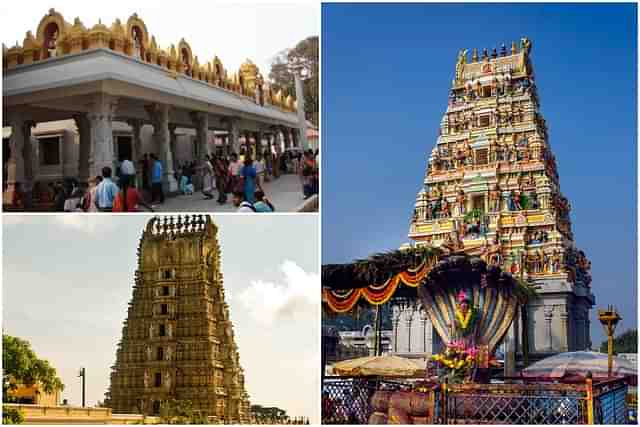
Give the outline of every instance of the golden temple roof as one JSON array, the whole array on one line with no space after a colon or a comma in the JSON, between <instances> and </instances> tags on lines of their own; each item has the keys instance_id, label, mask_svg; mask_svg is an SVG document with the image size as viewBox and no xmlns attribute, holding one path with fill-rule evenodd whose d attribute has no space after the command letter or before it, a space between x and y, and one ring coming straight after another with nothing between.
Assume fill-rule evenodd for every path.
<instances>
[{"instance_id":1,"label":"golden temple roof","mask_svg":"<svg viewBox=\"0 0 640 427\"><path fill-rule=\"evenodd\" d=\"M238 94L256 100L257 85L262 85L264 103L272 105L286 111L295 111L296 103L293 96L273 96L268 84L255 77L261 74L259 68L248 58L234 74L228 71L216 55L212 60L202 62L194 55L188 42L183 38L176 44L171 44L165 51L159 47L154 36L150 35L143 20L135 13L128 18L125 27L120 19L116 19L109 27L100 21L88 29L77 16L72 24L66 21L61 13L52 8L43 17L37 27L36 35L28 31L21 46L17 40L15 46L8 48L3 44L3 68L10 69L55 57L78 53L85 50L98 49L109 49L164 68L171 72L180 74Z\"/></svg>"}]
</instances>

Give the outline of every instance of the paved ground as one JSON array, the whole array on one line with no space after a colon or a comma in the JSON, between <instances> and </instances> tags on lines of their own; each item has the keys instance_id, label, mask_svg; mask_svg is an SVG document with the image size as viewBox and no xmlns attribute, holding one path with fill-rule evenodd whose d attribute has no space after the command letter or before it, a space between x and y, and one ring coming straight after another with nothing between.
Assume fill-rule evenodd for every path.
<instances>
[{"instance_id":1,"label":"paved ground","mask_svg":"<svg viewBox=\"0 0 640 427\"><path fill-rule=\"evenodd\" d=\"M289 174L287 175L281 175L278 179L265 183L263 186L266 195L276 208L276 212L293 212L303 203L302 188L299 176ZM200 191L190 196L186 195L180 195L166 198L165 204L154 206L154 210L158 212L180 212L184 211L197 212L233 212L237 209L232 205L229 194L226 205L219 205L216 201L218 193L216 189L214 192L214 199L210 200L204 200L204 196Z\"/></svg>"}]
</instances>

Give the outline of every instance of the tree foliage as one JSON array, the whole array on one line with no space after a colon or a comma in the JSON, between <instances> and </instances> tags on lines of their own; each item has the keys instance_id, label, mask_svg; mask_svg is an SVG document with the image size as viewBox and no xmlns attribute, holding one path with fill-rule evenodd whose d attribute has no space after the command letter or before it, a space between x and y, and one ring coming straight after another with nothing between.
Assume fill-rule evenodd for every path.
<instances>
[{"instance_id":1,"label":"tree foliage","mask_svg":"<svg viewBox=\"0 0 640 427\"><path fill-rule=\"evenodd\" d=\"M637 353L638 350L637 345L637 329L630 329L615 337L614 336L613 346L613 350L614 354L625 353ZM601 352L606 353L608 352L608 341L606 340L601 343L600 350Z\"/></svg>"},{"instance_id":2,"label":"tree foliage","mask_svg":"<svg viewBox=\"0 0 640 427\"><path fill-rule=\"evenodd\" d=\"M275 91L282 90L286 94L295 94L295 82L292 67L300 67L302 76L303 84L305 107L305 115L306 119L317 125L319 113L319 38L316 36L311 36L299 42L295 47L281 51L275 57L272 63L269 77L272 87Z\"/></svg>"},{"instance_id":3,"label":"tree foliage","mask_svg":"<svg viewBox=\"0 0 640 427\"><path fill-rule=\"evenodd\" d=\"M3 425L12 424L24 424L24 416L23 412L15 408L3 407L2 422Z\"/></svg>"},{"instance_id":4,"label":"tree foliage","mask_svg":"<svg viewBox=\"0 0 640 427\"><path fill-rule=\"evenodd\" d=\"M52 393L55 391L62 391L64 387L63 383L57 375L55 368L51 366L47 360L39 359L33 351L29 342L19 338L3 334L3 400L8 401L8 391L17 387L16 383L31 386L35 384L39 384L46 393Z\"/></svg>"},{"instance_id":5,"label":"tree foliage","mask_svg":"<svg viewBox=\"0 0 640 427\"><path fill-rule=\"evenodd\" d=\"M160 408L160 423L163 424L182 425L189 424L210 424L207 415L199 411L193 409L192 401L186 400L181 400L171 399L162 402Z\"/></svg>"}]
</instances>

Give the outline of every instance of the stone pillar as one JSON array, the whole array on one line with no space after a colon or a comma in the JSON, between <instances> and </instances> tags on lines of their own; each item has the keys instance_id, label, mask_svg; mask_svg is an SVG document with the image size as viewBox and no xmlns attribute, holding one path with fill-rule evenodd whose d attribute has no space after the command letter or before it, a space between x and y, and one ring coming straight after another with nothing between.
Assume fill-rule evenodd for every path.
<instances>
[{"instance_id":1,"label":"stone pillar","mask_svg":"<svg viewBox=\"0 0 640 427\"><path fill-rule=\"evenodd\" d=\"M109 95L101 93L95 96L94 100L89 106L89 113L88 117L90 121L91 135L91 144L89 162L89 176L101 175L103 167L109 167L115 175L114 143L113 139L112 122L117 105L117 99Z\"/></svg>"},{"instance_id":2,"label":"stone pillar","mask_svg":"<svg viewBox=\"0 0 640 427\"><path fill-rule=\"evenodd\" d=\"M392 319L391 317L392 325L392 331L393 335L392 336L393 344L392 348L394 353L398 353L398 331L399 323L401 312L400 308L396 305L393 305L392 310Z\"/></svg>"},{"instance_id":3,"label":"stone pillar","mask_svg":"<svg viewBox=\"0 0 640 427\"><path fill-rule=\"evenodd\" d=\"M300 146L297 132L293 131L292 133L291 131L292 146L305 149L305 148Z\"/></svg>"},{"instance_id":4,"label":"stone pillar","mask_svg":"<svg viewBox=\"0 0 640 427\"><path fill-rule=\"evenodd\" d=\"M282 131L284 146L285 150L291 147L290 137L289 130L288 128L283 128Z\"/></svg>"},{"instance_id":5,"label":"stone pillar","mask_svg":"<svg viewBox=\"0 0 640 427\"><path fill-rule=\"evenodd\" d=\"M414 308L413 306L409 306L406 310L406 317L407 333L408 341L407 348L407 352L410 353L412 352L412 325L414 317L415 311L414 313Z\"/></svg>"},{"instance_id":6,"label":"stone pillar","mask_svg":"<svg viewBox=\"0 0 640 427\"><path fill-rule=\"evenodd\" d=\"M590 325L589 312L587 308L585 316L585 341L584 348L582 349L587 350L587 351L591 349L592 345L590 334Z\"/></svg>"},{"instance_id":7,"label":"stone pillar","mask_svg":"<svg viewBox=\"0 0 640 427\"><path fill-rule=\"evenodd\" d=\"M81 114L77 114L73 116L79 135L78 181L83 184L88 184L91 177L90 174L91 139L91 123L87 114L85 112Z\"/></svg>"},{"instance_id":8,"label":"stone pillar","mask_svg":"<svg viewBox=\"0 0 640 427\"><path fill-rule=\"evenodd\" d=\"M553 350L552 335L552 330L553 310L553 306L544 306L545 333L546 340L545 341L545 349L549 352Z\"/></svg>"},{"instance_id":9,"label":"stone pillar","mask_svg":"<svg viewBox=\"0 0 640 427\"><path fill-rule=\"evenodd\" d=\"M136 172L138 169L137 162L142 159L143 154L142 151L141 130L142 126L142 120L132 119L127 121L131 128L132 136L132 159L129 159L136 165Z\"/></svg>"},{"instance_id":10,"label":"stone pillar","mask_svg":"<svg viewBox=\"0 0 640 427\"><path fill-rule=\"evenodd\" d=\"M565 352L569 351L569 321L569 314L566 305L561 307L559 315L560 321L560 342L559 344L561 352Z\"/></svg>"},{"instance_id":11,"label":"stone pillar","mask_svg":"<svg viewBox=\"0 0 640 427\"><path fill-rule=\"evenodd\" d=\"M236 120L231 119L228 132L229 140L232 151L238 155L240 151L239 134L239 130L238 125Z\"/></svg>"},{"instance_id":12,"label":"stone pillar","mask_svg":"<svg viewBox=\"0 0 640 427\"><path fill-rule=\"evenodd\" d=\"M304 94L302 81L298 73L294 73L295 83L295 90L297 105L297 113L299 125L298 132L294 132L294 139L298 139L295 137L296 133L299 138L300 145L296 145L305 150L310 148L306 136L306 126Z\"/></svg>"},{"instance_id":13,"label":"stone pillar","mask_svg":"<svg viewBox=\"0 0 640 427\"><path fill-rule=\"evenodd\" d=\"M431 341L428 335L428 326L430 326L430 320L427 312L425 308L421 306L420 313L420 319L422 324L423 352L427 353L431 353L427 344Z\"/></svg>"},{"instance_id":14,"label":"stone pillar","mask_svg":"<svg viewBox=\"0 0 640 427\"><path fill-rule=\"evenodd\" d=\"M196 128L196 152L197 156L196 161L198 164L202 164L205 160L205 156L207 155L207 147L208 127L209 129L208 120L208 114L203 112L192 112L190 115L192 121Z\"/></svg>"},{"instance_id":15,"label":"stone pillar","mask_svg":"<svg viewBox=\"0 0 640 427\"><path fill-rule=\"evenodd\" d=\"M20 195L22 191L21 187L24 181L24 154L25 136L24 131L26 121L23 115L19 113L10 114L9 120L12 130L10 141L10 157L8 161L7 188L3 195L3 204L12 205L16 194Z\"/></svg>"},{"instance_id":16,"label":"stone pillar","mask_svg":"<svg viewBox=\"0 0 640 427\"><path fill-rule=\"evenodd\" d=\"M35 128L35 122L31 121L25 121L23 125L24 144L23 149L24 171L24 179L22 187L23 202L25 209L30 209L32 206L32 196L34 180L34 170L33 147L31 136L31 131L34 126Z\"/></svg>"},{"instance_id":17,"label":"stone pillar","mask_svg":"<svg viewBox=\"0 0 640 427\"><path fill-rule=\"evenodd\" d=\"M153 138L160 151L160 159L164 168L163 186L163 190L169 194L177 192L178 186L174 176L172 152L170 148L169 131L169 106L165 104L154 104L147 109L150 116L154 129Z\"/></svg>"}]
</instances>

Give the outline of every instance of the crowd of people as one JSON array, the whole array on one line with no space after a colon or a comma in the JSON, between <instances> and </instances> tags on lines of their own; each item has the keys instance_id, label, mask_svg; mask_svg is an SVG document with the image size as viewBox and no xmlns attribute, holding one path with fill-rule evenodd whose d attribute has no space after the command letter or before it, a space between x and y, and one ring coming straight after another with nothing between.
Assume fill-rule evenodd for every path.
<instances>
[{"instance_id":1,"label":"crowd of people","mask_svg":"<svg viewBox=\"0 0 640 427\"><path fill-rule=\"evenodd\" d=\"M213 200L217 191L216 202L220 205L226 205L231 194L231 201L238 212L273 212L277 209L265 194L264 183L285 173L294 173L300 176L302 197L306 199L318 193L319 171L317 157L319 152L287 150L282 156L274 156L267 150L253 158L251 153L241 150L240 154L233 153L229 156L207 155L201 164L191 161L179 165L174 176L178 185L179 192L184 195L196 195L197 189L201 191L205 200ZM143 208L150 211L166 201L163 186L164 166L161 160L152 153L145 153L136 165L126 155L116 167L115 175L111 167L104 167L100 176L96 176L89 184L81 184L72 178L60 183L51 184L50 190L53 195L55 210L69 212L136 212Z\"/></svg>"}]
</instances>

